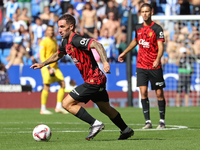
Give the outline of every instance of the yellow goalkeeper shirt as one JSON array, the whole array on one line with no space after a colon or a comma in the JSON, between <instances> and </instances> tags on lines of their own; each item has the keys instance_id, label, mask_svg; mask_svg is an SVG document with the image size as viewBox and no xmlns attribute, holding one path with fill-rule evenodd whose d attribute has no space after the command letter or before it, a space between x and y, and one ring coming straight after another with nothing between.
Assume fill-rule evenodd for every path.
<instances>
[{"instance_id":1,"label":"yellow goalkeeper shirt","mask_svg":"<svg viewBox=\"0 0 200 150\"><path fill-rule=\"evenodd\" d=\"M45 61L53 55L57 50L57 44L56 40L52 39L48 37L44 38L40 43L40 58L41 62L44 62ZM49 64L49 66L56 69L57 67L58 69L58 62L54 62L54 63Z\"/></svg>"}]
</instances>

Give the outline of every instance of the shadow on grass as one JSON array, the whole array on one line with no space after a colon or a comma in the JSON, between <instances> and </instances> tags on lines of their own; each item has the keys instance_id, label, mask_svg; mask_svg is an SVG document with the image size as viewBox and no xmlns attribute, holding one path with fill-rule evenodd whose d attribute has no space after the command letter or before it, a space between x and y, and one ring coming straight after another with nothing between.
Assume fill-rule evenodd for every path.
<instances>
[{"instance_id":1,"label":"shadow on grass","mask_svg":"<svg viewBox=\"0 0 200 150\"><path fill-rule=\"evenodd\" d=\"M128 140L167 140L165 139L151 138L134 138L136 139L132 138L130 139L125 139ZM92 140L89 141L93 141L126 141L124 140L110 139L108 139L94 140L96 139Z\"/></svg>"}]
</instances>

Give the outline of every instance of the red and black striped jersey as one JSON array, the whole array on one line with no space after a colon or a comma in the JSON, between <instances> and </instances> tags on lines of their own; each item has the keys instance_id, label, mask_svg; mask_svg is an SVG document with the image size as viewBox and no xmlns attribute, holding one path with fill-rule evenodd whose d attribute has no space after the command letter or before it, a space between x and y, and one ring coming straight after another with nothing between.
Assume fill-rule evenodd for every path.
<instances>
[{"instance_id":1,"label":"red and black striped jersey","mask_svg":"<svg viewBox=\"0 0 200 150\"><path fill-rule=\"evenodd\" d=\"M139 49L137 57L137 68L148 69L157 69L161 68L161 61L160 64L157 68L153 68L153 63L156 59L158 52L158 46L157 41L165 41L162 27L154 22L152 22L150 26L144 26L144 24L140 24L136 25L135 39L136 39L139 45Z\"/></svg>"},{"instance_id":2,"label":"red and black striped jersey","mask_svg":"<svg viewBox=\"0 0 200 150\"><path fill-rule=\"evenodd\" d=\"M91 50L90 49L90 45L94 39L84 38L79 35L74 33L69 41L66 39L62 39L61 45L60 46L58 50L59 53L68 54L71 58L80 72L85 82L90 84L97 85L106 83L106 77L104 73L100 70L96 61L95 60Z\"/></svg>"}]
</instances>

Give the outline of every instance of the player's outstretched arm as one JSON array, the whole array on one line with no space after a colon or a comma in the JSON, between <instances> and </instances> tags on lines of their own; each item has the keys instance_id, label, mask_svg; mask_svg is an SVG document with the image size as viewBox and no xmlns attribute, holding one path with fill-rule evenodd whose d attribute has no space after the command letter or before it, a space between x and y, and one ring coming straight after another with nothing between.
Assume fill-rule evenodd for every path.
<instances>
[{"instance_id":1,"label":"player's outstretched arm","mask_svg":"<svg viewBox=\"0 0 200 150\"><path fill-rule=\"evenodd\" d=\"M108 62L107 61L107 57L106 52L101 43L100 43L96 41L92 41L91 46L90 44L90 48L95 48L98 53L100 56L101 60L103 64L103 71L106 73L110 73L110 66Z\"/></svg>"},{"instance_id":2,"label":"player's outstretched arm","mask_svg":"<svg viewBox=\"0 0 200 150\"><path fill-rule=\"evenodd\" d=\"M56 52L56 53L53 54L50 58L45 61L41 63L37 63L33 64L30 68L36 69L40 69L45 66L52 63L57 61L63 57L64 55L64 54Z\"/></svg>"},{"instance_id":3,"label":"player's outstretched arm","mask_svg":"<svg viewBox=\"0 0 200 150\"><path fill-rule=\"evenodd\" d=\"M134 48L136 48L134 47L138 44L136 40L135 39L133 40L132 41L129 45L124 51L125 52L123 52L119 55L118 60L119 62L123 62L128 52L132 50Z\"/></svg>"}]
</instances>

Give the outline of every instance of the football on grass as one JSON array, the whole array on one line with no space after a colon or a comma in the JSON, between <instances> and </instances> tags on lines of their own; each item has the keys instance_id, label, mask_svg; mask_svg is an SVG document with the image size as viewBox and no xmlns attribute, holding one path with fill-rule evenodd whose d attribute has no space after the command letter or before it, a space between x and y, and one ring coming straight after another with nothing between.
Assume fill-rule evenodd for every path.
<instances>
[{"instance_id":1,"label":"football on grass","mask_svg":"<svg viewBox=\"0 0 200 150\"><path fill-rule=\"evenodd\" d=\"M39 125L38 125L34 128L33 132L33 136L34 140L39 141L49 141L51 137L51 130L47 125L41 124Z\"/></svg>"}]
</instances>

